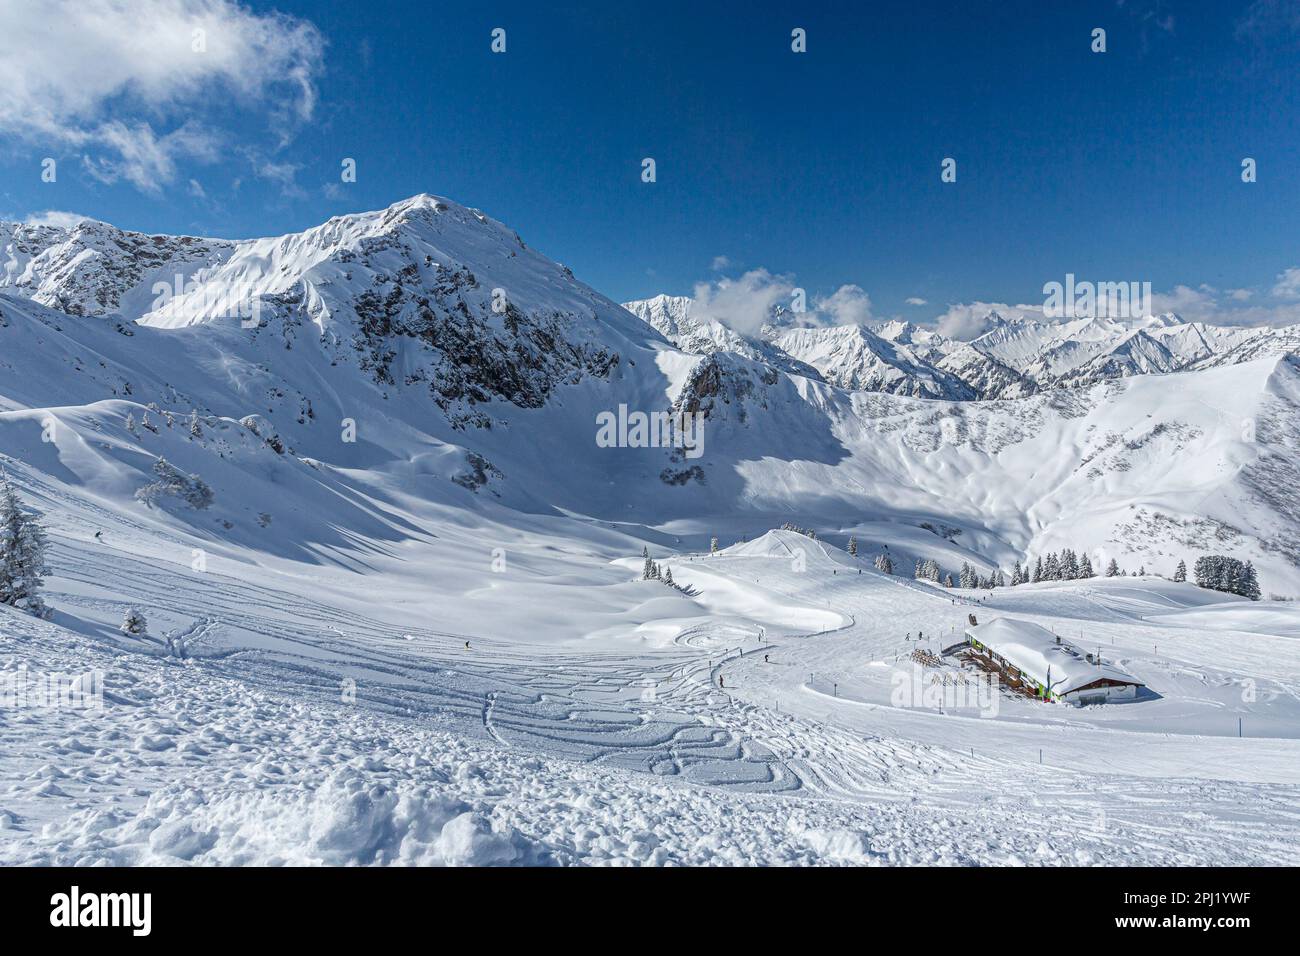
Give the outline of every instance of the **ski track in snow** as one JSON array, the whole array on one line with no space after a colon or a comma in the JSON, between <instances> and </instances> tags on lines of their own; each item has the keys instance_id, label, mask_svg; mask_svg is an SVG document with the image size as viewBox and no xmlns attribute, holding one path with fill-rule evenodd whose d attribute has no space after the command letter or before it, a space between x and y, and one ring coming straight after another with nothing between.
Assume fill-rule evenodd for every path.
<instances>
[{"instance_id":1,"label":"ski track in snow","mask_svg":"<svg viewBox=\"0 0 1300 956\"><path fill-rule=\"evenodd\" d=\"M29 863L1023 863L1172 864L1288 861L1300 831L1295 739L1243 740L1085 726L1064 708L995 720L887 707L862 680L862 661L905 652L899 622L943 636L969 613L997 613L918 584L872 574L784 573L785 563L726 557L675 563L680 579L706 589L710 578L835 611L849 624L807 635L719 620L688 625L668 646L635 651L526 645L501 638L400 628L306 595L250 581L56 537L61 609L117 613L125 599L190 620L171 633L184 658L169 657L157 639L90 638L7 611L0 658L6 670L105 671L106 707L99 712L33 708L0 710L0 861ZM1130 641L1178 641L1175 627L1142 625L1118 606L1165 612L1169 601L1074 588L997 595L1002 603L1053 615L1066 630L1081 614L1116 623ZM1241 649L1232 664L1250 671L1269 663L1269 654ZM1295 679L1295 643L1287 638L1279 678ZM343 679L356 681L356 703L341 700ZM111 579L113 595L97 596L94 588Z\"/></svg>"},{"instance_id":2,"label":"ski track in snow","mask_svg":"<svg viewBox=\"0 0 1300 956\"><path fill-rule=\"evenodd\" d=\"M774 531L711 556L687 552L797 518L907 567L915 557L992 569L1064 547L1109 549L1126 565L1171 573L1177 559L1218 547L1253 559L1268 593L1294 594L1299 517L1292 498L1300 387L1296 329L1256 334L1162 319L1141 332L1093 322L1047 326L997 320L977 344L946 342L896 324L886 340L860 329L801 330L753 348L725 328L689 323L688 300L647 302L642 318L710 355L686 353L479 211L426 194L289 236L241 242L141 236L89 221L69 230L6 225L0 301L0 462L49 533L53 618L41 622L0 606L0 677L103 671L102 710L0 706L0 863L265 864L1191 864L1289 863L1300 832L1300 615L1292 602L1245 603L1153 577L1024 586L981 597L886 575L792 531ZM957 640L970 613L1024 617L1097 649L1153 689L1141 704L1075 710L1002 697L997 717L891 699L914 648L935 652ZM662 447L613 455L592 440L593 417L616 406L659 410L667 400L709 408L709 456L669 488ZM213 492L199 511L189 495L139 502L162 457ZM202 293L244 287L263 320L247 330ZM144 293L175 270L202 281L171 307ZM643 543L693 592L638 580ZM1026 373L1082 387L1018 397ZM117 625L132 606L149 618L146 636L122 635ZM497 314L496 290L508 288L511 311Z\"/></svg>"}]
</instances>

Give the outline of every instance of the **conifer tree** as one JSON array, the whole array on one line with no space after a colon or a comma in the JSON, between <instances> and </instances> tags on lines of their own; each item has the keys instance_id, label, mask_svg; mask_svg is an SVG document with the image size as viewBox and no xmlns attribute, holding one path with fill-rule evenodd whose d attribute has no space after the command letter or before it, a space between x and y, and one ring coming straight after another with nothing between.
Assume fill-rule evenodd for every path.
<instances>
[{"instance_id":1,"label":"conifer tree","mask_svg":"<svg viewBox=\"0 0 1300 956\"><path fill-rule=\"evenodd\" d=\"M1246 561L1240 580L1240 587L1237 593L1253 601L1258 601L1261 597L1261 592L1258 582L1256 572L1251 561Z\"/></svg>"},{"instance_id":2,"label":"conifer tree","mask_svg":"<svg viewBox=\"0 0 1300 956\"><path fill-rule=\"evenodd\" d=\"M1061 568L1059 559L1055 551L1048 554L1044 564L1044 578L1047 580L1059 580L1061 575Z\"/></svg>"},{"instance_id":3,"label":"conifer tree","mask_svg":"<svg viewBox=\"0 0 1300 956\"><path fill-rule=\"evenodd\" d=\"M1173 577L1173 581L1179 583L1186 582L1187 578L1187 570L1185 561L1180 559Z\"/></svg>"},{"instance_id":4,"label":"conifer tree","mask_svg":"<svg viewBox=\"0 0 1300 956\"><path fill-rule=\"evenodd\" d=\"M48 572L45 561L46 541L44 533L37 521L23 511L17 495L5 474L0 471L0 602L29 612L38 616L44 616L47 610L40 594L44 577Z\"/></svg>"}]
</instances>

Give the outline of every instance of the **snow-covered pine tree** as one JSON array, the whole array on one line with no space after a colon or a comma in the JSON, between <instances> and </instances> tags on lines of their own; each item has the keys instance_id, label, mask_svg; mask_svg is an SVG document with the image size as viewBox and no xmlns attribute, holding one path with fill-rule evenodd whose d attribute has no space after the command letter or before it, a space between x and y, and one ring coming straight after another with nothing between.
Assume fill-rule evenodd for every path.
<instances>
[{"instance_id":1,"label":"snow-covered pine tree","mask_svg":"<svg viewBox=\"0 0 1300 956\"><path fill-rule=\"evenodd\" d=\"M1173 581L1179 583L1186 582L1187 578L1187 570L1185 561L1180 559L1180 560L1174 573Z\"/></svg>"},{"instance_id":2,"label":"snow-covered pine tree","mask_svg":"<svg viewBox=\"0 0 1300 956\"><path fill-rule=\"evenodd\" d=\"M1107 565L1105 572L1105 577L1114 577L1119 575L1119 569L1116 558L1112 558Z\"/></svg>"},{"instance_id":3,"label":"snow-covered pine tree","mask_svg":"<svg viewBox=\"0 0 1300 956\"><path fill-rule=\"evenodd\" d=\"M965 589L972 589L977 586L978 580L975 571L967 562L964 561L959 573L960 586Z\"/></svg>"},{"instance_id":4,"label":"snow-covered pine tree","mask_svg":"<svg viewBox=\"0 0 1300 956\"><path fill-rule=\"evenodd\" d=\"M1256 572L1251 562L1220 555L1208 555L1196 560L1193 570L1196 584L1201 587L1239 595L1254 600L1259 600L1261 595Z\"/></svg>"},{"instance_id":5,"label":"snow-covered pine tree","mask_svg":"<svg viewBox=\"0 0 1300 956\"><path fill-rule=\"evenodd\" d=\"M17 495L4 472L0 472L0 603L16 607L38 616L45 616L47 609L40 595L43 577L48 573L45 561L46 541L44 533L36 519L23 511Z\"/></svg>"},{"instance_id":6,"label":"snow-covered pine tree","mask_svg":"<svg viewBox=\"0 0 1300 956\"><path fill-rule=\"evenodd\" d=\"M648 553L648 545L643 548L643 580L652 580L654 576L653 571L654 563Z\"/></svg>"},{"instance_id":7,"label":"snow-covered pine tree","mask_svg":"<svg viewBox=\"0 0 1300 956\"><path fill-rule=\"evenodd\" d=\"M193 409L189 421L189 432L192 437L201 438L202 434L200 423L197 413L197 409Z\"/></svg>"},{"instance_id":8,"label":"snow-covered pine tree","mask_svg":"<svg viewBox=\"0 0 1300 956\"><path fill-rule=\"evenodd\" d=\"M125 424L125 429L129 432L134 434L136 426L136 422L133 413L128 413L128 415Z\"/></svg>"},{"instance_id":9,"label":"snow-covered pine tree","mask_svg":"<svg viewBox=\"0 0 1300 956\"><path fill-rule=\"evenodd\" d=\"M663 583L671 587L675 587L670 568L666 567L664 570Z\"/></svg>"},{"instance_id":10,"label":"snow-covered pine tree","mask_svg":"<svg viewBox=\"0 0 1300 956\"><path fill-rule=\"evenodd\" d=\"M954 587L954 580L952 575L953 574L949 573L945 575L944 581L944 585L946 588L950 588Z\"/></svg>"},{"instance_id":11,"label":"snow-covered pine tree","mask_svg":"<svg viewBox=\"0 0 1300 956\"><path fill-rule=\"evenodd\" d=\"M157 480L137 490L135 498L150 506L164 496L175 496L196 510L205 509L211 505L215 496L205 481L196 474L187 475L161 457L154 461L153 471L158 476Z\"/></svg>"},{"instance_id":12,"label":"snow-covered pine tree","mask_svg":"<svg viewBox=\"0 0 1300 956\"><path fill-rule=\"evenodd\" d=\"M998 588L1006 586L1006 579L1001 569L998 569L993 578L993 587Z\"/></svg>"},{"instance_id":13,"label":"snow-covered pine tree","mask_svg":"<svg viewBox=\"0 0 1300 956\"><path fill-rule=\"evenodd\" d=\"M1071 580L1077 579L1079 575L1078 562L1077 557L1073 549L1065 549L1062 553L1061 567L1062 579Z\"/></svg>"},{"instance_id":14,"label":"snow-covered pine tree","mask_svg":"<svg viewBox=\"0 0 1300 956\"><path fill-rule=\"evenodd\" d=\"M146 634L148 625L145 617L141 611L133 607L127 609L120 629L122 633L135 636Z\"/></svg>"},{"instance_id":15,"label":"snow-covered pine tree","mask_svg":"<svg viewBox=\"0 0 1300 956\"><path fill-rule=\"evenodd\" d=\"M1240 589L1236 592L1252 601L1258 601L1261 597L1261 590L1258 583L1257 575L1252 562L1247 561L1244 566L1239 580Z\"/></svg>"},{"instance_id":16,"label":"snow-covered pine tree","mask_svg":"<svg viewBox=\"0 0 1300 956\"><path fill-rule=\"evenodd\" d=\"M1048 554L1044 563L1044 576L1046 580L1061 580L1061 566L1057 553L1053 552Z\"/></svg>"},{"instance_id":17,"label":"snow-covered pine tree","mask_svg":"<svg viewBox=\"0 0 1300 956\"><path fill-rule=\"evenodd\" d=\"M914 580L923 580L924 578L923 564L922 560L918 558L915 562L914 571Z\"/></svg>"},{"instance_id":18,"label":"snow-covered pine tree","mask_svg":"<svg viewBox=\"0 0 1300 956\"><path fill-rule=\"evenodd\" d=\"M1079 577L1084 579L1095 577L1095 573L1089 556L1086 552L1082 552L1079 564Z\"/></svg>"},{"instance_id":19,"label":"snow-covered pine tree","mask_svg":"<svg viewBox=\"0 0 1300 956\"><path fill-rule=\"evenodd\" d=\"M1043 558L1042 560L1041 554L1036 560L1033 571L1031 583L1038 583L1042 581L1044 573Z\"/></svg>"},{"instance_id":20,"label":"snow-covered pine tree","mask_svg":"<svg viewBox=\"0 0 1300 956\"><path fill-rule=\"evenodd\" d=\"M892 560L888 554L882 553L875 559L875 568L885 574L894 574L894 569Z\"/></svg>"},{"instance_id":21,"label":"snow-covered pine tree","mask_svg":"<svg viewBox=\"0 0 1300 956\"><path fill-rule=\"evenodd\" d=\"M1222 558L1216 556L1208 555L1197 559L1193 568L1194 580L1197 586L1208 589L1223 590Z\"/></svg>"},{"instance_id":22,"label":"snow-covered pine tree","mask_svg":"<svg viewBox=\"0 0 1300 956\"><path fill-rule=\"evenodd\" d=\"M858 555L856 538L851 536L848 541L847 548L847 553L853 556Z\"/></svg>"},{"instance_id":23,"label":"snow-covered pine tree","mask_svg":"<svg viewBox=\"0 0 1300 956\"><path fill-rule=\"evenodd\" d=\"M710 554L716 554L719 550L719 545L718 538L715 536L711 538L710 547Z\"/></svg>"},{"instance_id":24,"label":"snow-covered pine tree","mask_svg":"<svg viewBox=\"0 0 1300 956\"><path fill-rule=\"evenodd\" d=\"M1022 578L1023 570L1020 562L1017 558L1015 562L1010 582L1011 586L1017 586L1023 583Z\"/></svg>"}]
</instances>

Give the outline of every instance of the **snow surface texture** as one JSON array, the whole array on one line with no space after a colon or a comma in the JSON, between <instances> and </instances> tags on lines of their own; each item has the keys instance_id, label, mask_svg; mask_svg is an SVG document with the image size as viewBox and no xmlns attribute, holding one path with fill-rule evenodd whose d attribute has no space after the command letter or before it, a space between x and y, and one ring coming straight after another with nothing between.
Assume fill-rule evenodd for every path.
<instances>
[{"instance_id":1,"label":"snow surface texture","mask_svg":"<svg viewBox=\"0 0 1300 956\"><path fill-rule=\"evenodd\" d=\"M338 218L300 235L244 242L143 237L93 222L68 230L5 226L0 303L0 464L50 533L49 621L0 607L0 677L102 673L103 708L0 706L0 862L421 864L720 863L1286 863L1294 850L1300 778L1300 617L1293 602L1248 602L1149 575L958 592L875 572L872 561L886 546L900 572L919 558L989 570L1050 549L1080 548L1170 576L1177 561L1216 551L1255 561L1265 594L1300 592L1295 451L1300 442L1300 368L1284 353L1213 363L1248 340L1206 351L1202 369L1160 374L1144 341L1121 352L1146 370L1067 389L1029 388L1016 400L935 399L889 372L836 378L816 364L879 353L935 390L954 386L919 329L847 330L821 343L803 334L689 350L579 282L498 223L449 201L423 195L376 213ZM1138 703L1070 709L999 695L995 713L898 697L900 689L971 677L947 657L918 676L911 657L957 643L970 614L1033 620L1141 679L1154 693ZM618 407L706 413L706 450L698 465L669 449L597 448L595 414ZM639 579L644 545L688 592ZM158 303L152 285L180 274L186 302ZM1009 344L997 360L1017 376L1033 362ZM121 632L128 608L144 613L146 634ZM789 520L818 530L820 540L770 529Z\"/></svg>"}]
</instances>

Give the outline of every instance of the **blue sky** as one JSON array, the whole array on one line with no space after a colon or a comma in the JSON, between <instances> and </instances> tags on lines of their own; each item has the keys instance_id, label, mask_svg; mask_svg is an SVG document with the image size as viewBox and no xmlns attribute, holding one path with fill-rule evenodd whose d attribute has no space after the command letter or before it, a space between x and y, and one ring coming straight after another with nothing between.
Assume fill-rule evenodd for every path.
<instances>
[{"instance_id":1,"label":"blue sky","mask_svg":"<svg viewBox=\"0 0 1300 956\"><path fill-rule=\"evenodd\" d=\"M931 320L974 303L1042 303L1042 285L1070 273L1100 281L1150 281L1169 308L1226 321L1298 321L1300 254L1300 3L1261 2L755 3L548 4L135 0L128 16L83 19L96 0L48 0L17 5L16 25L0 43L0 85L17 92L0 109L0 215L26 219L51 210L87 215L133 229L241 237L299 230L338 213L378 208L422 190L480 207L617 300L752 274L828 296L846 283L865 289L871 317ZM339 182L343 157L357 160L356 183ZM1242 158L1258 161L1258 182L1241 182ZM957 182L939 181L944 157L957 159ZM493 27L506 29L506 54L489 50ZM807 53L791 52L793 27L807 30ZM641 182L642 158L655 158L658 182ZM1107 30L1105 54L1090 51L1094 26ZM205 51L191 50L195 23L207 28ZM56 182L41 181L46 156L58 162Z\"/></svg>"}]
</instances>

